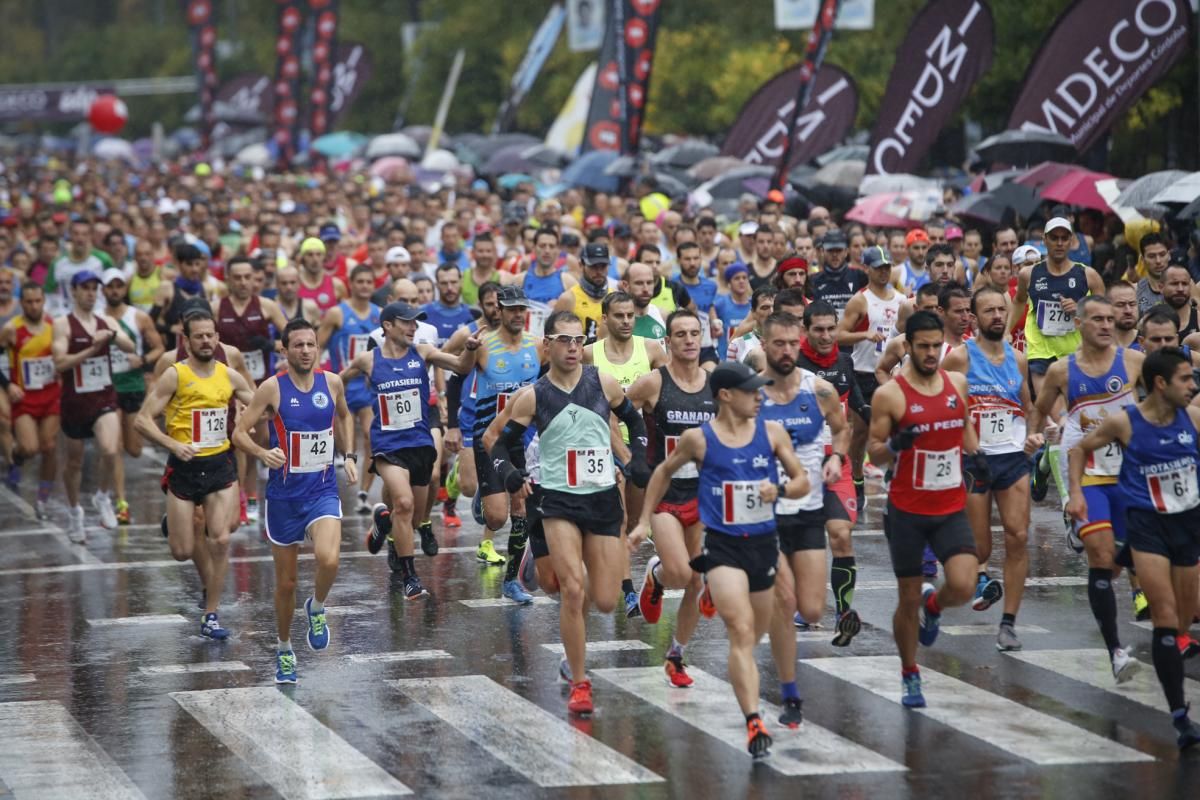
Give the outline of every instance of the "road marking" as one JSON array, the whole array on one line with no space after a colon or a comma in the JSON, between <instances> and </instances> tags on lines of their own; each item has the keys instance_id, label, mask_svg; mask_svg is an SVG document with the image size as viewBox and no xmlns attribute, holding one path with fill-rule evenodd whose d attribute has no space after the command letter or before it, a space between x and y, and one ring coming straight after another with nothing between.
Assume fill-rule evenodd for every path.
<instances>
[{"instance_id":1,"label":"road marking","mask_svg":"<svg viewBox=\"0 0 1200 800\"><path fill-rule=\"evenodd\" d=\"M573 727L564 721L481 674L435 678L419 678L388 681L412 701L422 706L522 776L545 788L602 785L662 783L663 778Z\"/></svg>"},{"instance_id":2,"label":"road marking","mask_svg":"<svg viewBox=\"0 0 1200 800\"><path fill-rule=\"evenodd\" d=\"M36 675L32 674L16 674L18 675L0 676L0 686L18 685L22 685L36 682Z\"/></svg>"},{"instance_id":3,"label":"road marking","mask_svg":"<svg viewBox=\"0 0 1200 800\"><path fill-rule=\"evenodd\" d=\"M354 798L412 794L410 790L273 686L170 693L174 700L280 794L291 800L316 800L330 798Z\"/></svg>"},{"instance_id":4,"label":"road marking","mask_svg":"<svg viewBox=\"0 0 1200 800\"><path fill-rule=\"evenodd\" d=\"M78 545L71 542L64 529L56 525L51 525L43 535L57 543L80 562L77 566L95 565L103 563L83 545ZM37 522L37 516L33 507L22 497L5 486L0 484L0 498L9 500L27 519Z\"/></svg>"},{"instance_id":5,"label":"road marking","mask_svg":"<svg viewBox=\"0 0 1200 800\"><path fill-rule=\"evenodd\" d=\"M388 663L423 660L452 659L452 655L443 649L428 650L359 654L348 655L347 660L353 663Z\"/></svg>"},{"instance_id":6,"label":"road marking","mask_svg":"<svg viewBox=\"0 0 1200 800\"><path fill-rule=\"evenodd\" d=\"M231 661L227 662L220 661L216 662L203 662L191 664L182 664L141 667L138 671L147 675L171 675L222 672L251 671L250 667L239 661Z\"/></svg>"},{"instance_id":7,"label":"road marking","mask_svg":"<svg viewBox=\"0 0 1200 800\"><path fill-rule=\"evenodd\" d=\"M101 800L127 800L145 797L138 788L66 710L60 703L35 701L0 704L0 778L14 797L23 800L58 800L62 798L85 797Z\"/></svg>"},{"instance_id":8,"label":"road marking","mask_svg":"<svg viewBox=\"0 0 1200 800\"><path fill-rule=\"evenodd\" d=\"M1127 682L1119 685L1115 682L1107 651L1102 649L1078 649L1074 650L1044 650L1009 652L1005 655L1117 695L1157 710L1168 710L1165 697L1152 665L1143 663L1141 669ZM1200 696L1200 681L1185 678L1185 692L1192 697Z\"/></svg>"},{"instance_id":9,"label":"road marking","mask_svg":"<svg viewBox=\"0 0 1200 800\"><path fill-rule=\"evenodd\" d=\"M587 641L586 646L587 653L634 651L642 651L652 649L651 645L639 640L607 640L605 641ZM561 655L565 652L563 643L545 643L540 646L553 653Z\"/></svg>"},{"instance_id":10,"label":"road marking","mask_svg":"<svg viewBox=\"0 0 1200 800\"><path fill-rule=\"evenodd\" d=\"M153 625L188 624L188 619L178 614L146 614L126 617L94 619L89 619L88 624L93 627L107 627Z\"/></svg>"},{"instance_id":11,"label":"road marking","mask_svg":"<svg viewBox=\"0 0 1200 800\"><path fill-rule=\"evenodd\" d=\"M470 608L478 609L483 608L508 607L516 608L521 606L511 600L503 598L469 599L457 601ZM549 597L539 596L533 596L532 605L546 605L557 604L557 601Z\"/></svg>"},{"instance_id":12,"label":"road marking","mask_svg":"<svg viewBox=\"0 0 1200 800\"><path fill-rule=\"evenodd\" d=\"M953 636L974 636L995 635L998 630L998 624L988 623L975 623L963 625L940 625L940 632ZM1022 624L1017 629L1022 634L1045 634L1052 633L1048 629L1035 625Z\"/></svg>"},{"instance_id":13,"label":"road marking","mask_svg":"<svg viewBox=\"0 0 1200 800\"><path fill-rule=\"evenodd\" d=\"M1087 578L1076 576L1052 576L1050 577L1039 577L1027 578L1025 582L1025 587L1040 587L1079 586L1086 586L1088 582Z\"/></svg>"},{"instance_id":14,"label":"road marking","mask_svg":"<svg viewBox=\"0 0 1200 800\"><path fill-rule=\"evenodd\" d=\"M600 678L728 745L750 761L746 748L746 726L730 685L696 667L689 667L688 674L696 681L690 689L670 689L659 667L592 669L589 674ZM777 724L780 708L764 701L760 706L774 741L771 758L763 763L784 775L856 774L866 772L906 771L906 767L821 727L806 719L800 729L793 730Z\"/></svg>"},{"instance_id":15,"label":"road marking","mask_svg":"<svg viewBox=\"0 0 1200 800\"><path fill-rule=\"evenodd\" d=\"M796 642L821 642L830 643L835 632L821 628L809 629L811 630L796 631Z\"/></svg>"},{"instance_id":16,"label":"road marking","mask_svg":"<svg viewBox=\"0 0 1200 800\"><path fill-rule=\"evenodd\" d=\"M1038 765L1154 761L1152 757L1092 733L1076 726L928 668L921 668L922 687L930 706L913 711ZM899 661L893 656L804 659L802 663L897 703L900 698Z\"/></svg>"}]
</instances>

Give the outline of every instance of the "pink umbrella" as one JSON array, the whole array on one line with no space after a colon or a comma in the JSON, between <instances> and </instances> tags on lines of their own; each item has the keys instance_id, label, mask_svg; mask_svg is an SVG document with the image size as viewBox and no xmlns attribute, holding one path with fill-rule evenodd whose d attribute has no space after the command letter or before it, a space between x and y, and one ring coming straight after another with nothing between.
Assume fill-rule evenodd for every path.
<instances>
[{"instance_id":1,"label":"pink umbrella","mask_svg":"<svg viewBox=\"0 0 1200 800\"><path fill-rule=\"evenodd\" d=\"M1044 186L1041 191L1041 197L1046 200L1062 203L1068 205L1093 209L1108 213L1109 207L1096 188L1097 181L1112 179L1114 175L1082 169L1077 169Z\"/></svg>"},{"instance_id":2,"label":"pink umbrella","mask_svg":"<svg viewBox=\"0 0 1200 800\"><path fill-rule=\"evenodd\" d=\"M920 227L925 219L936 207L941 200L935 191L931 197L926 197L927 192L890 192L867 196L860 199L852 209L846 213L845 218L875 227L890 227L899 228Z\"/></svg>"},{"instance_id":3,"label":"pink umbrella","mask_svg":"<svg viewBox=\"0 0 1200 800\"><path fill-rule=\"evenodd\" d=\"M387 156L375 161L370 168L370 174L385 180L402 179L411 179L411 167L408 160L399 156Z\"/></svg>"},{"instance_id":4,"label":"pink umbrella","mask_svg":"<svg viewBox=\"0 0 1200 800\"><path fill-rule=\"evenodd\" d=\"M1055 181L1083 168L1079 166L1057 162L1047 161L1029 169L1013 179L1013 182L1039 190Z\"/></svg>"}]
</instances>

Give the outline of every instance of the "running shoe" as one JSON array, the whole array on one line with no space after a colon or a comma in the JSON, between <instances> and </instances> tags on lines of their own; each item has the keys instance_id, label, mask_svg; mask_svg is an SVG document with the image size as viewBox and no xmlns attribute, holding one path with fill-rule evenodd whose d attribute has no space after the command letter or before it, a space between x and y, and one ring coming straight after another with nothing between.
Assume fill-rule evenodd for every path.
<instances>
[{"instance_id":1,"label":"running shoe","mask_svg":"<svg viewBox=\"0 0 1200 800\"><path fill-rule=\"evenodd\" d=\"M305 602L304 606L308 621L308 627L306 638L309 648L315 651L324 649L328 646L330 639L330 631L327 623L326 614L324 609L314 612L312 608L313 597L309 597Z\"/></svg>"},{"instance_id":2,"label":"running shoe","mask_svg":"<svg viewBox=\"0 0 1200 800\"><path fill-rule=\"evenodd\" d=\"M520 585L516 579L503 581L502 588L502 595L507 598L520 605L528 605L532 604L534 599L532 595L525 591Z\"/></svg>"},{"instance_id":3,"label":"running shoe","mask_svg":"<svg viewBox=\"0 0 1200 800\"><path fill-rule=\"evenodd\" d=\"M1190 659L1200 654L1200 642L1191 638L1189 634L1185 633L1181 633L1176 638L1177 646L1183 659Z\"/></svg>"},{"instance_id":4,"label":"running shoe","mask_svg":"<svg viewBox=\"0 0 1200 800\"><path fill-rule=\"evenodd\" d=\"M1002 652L1019 651L1022 649L1022 644L1016 635L1013 625L1000 624L996 642L997 650Z\"/></svg>"},{"instance_id":5,"label":"running shoe","mask_svg":"<svg viewBox=\"0 0 1200 800\"><path fill-rule=\"evenodd\" d=\"M558 673L558 677L560 682L568 684L572 684L572 677L569 662L565 656L560 659Z\"/></svg>"},{"instance_id":6,"label":"running shoe","mask_svg":"<svg viewBox=\"0 0 1200 800\"><path fill-rule=\"evenodd\" d=\"M444 486L439 486L436 497L436 502L446 502L449 498L446 487Z\"/></svg>"},{"instance_id":7,"label":"running shoe","mask_svg":"<svg viewBox=\"0 0 1200 800\"><path fill-rule=\"evenodd\" d=\"M936 578L938 573L938 562L936 556L928 545L926 545L923 553L922 572L922 576L926 578Z\"/></svg>"},{"instance_id":8,"label":"running shoe","mask_svg":"<svg viewBox=\"0 0 1200 800\"><path fill-rule=\"evenodd\" d=\"M814 627L805 620L799 611L796 611L793 616L793 624L796 629L802 631L808 631Z\"/></svg>"},{"instance_id":9,"label":"running shoe","mask_svg":"<svg viewBox=\"0 0 1200 800\"><path fill-rule=\"evenodd\" d=\"M1129 654L1125 649L1117 648L1113 653L1111 660L1112 664L1112 671L1115 679L1118 684L1122 684L1131 680L1140 669L1140 663Z\"/></svg>"},{"instance_id":10,"label":"running shoe","mask_svg":"<svg viewBox=\"0 0 1200 800\"><path fill-rule=\"evenodd\" d=\"M1003 597L1003 590L1002 583L982 573L978 578L975 594L972 603L972 608L977 611L984 611L988 609Z\"/></svg>"},{"instance_id":11,"label":"running shoe","mask_svg":"<svg viewBox=\"0 0 1200 800\"><path fill-rule=\"evenodd\" d=\"M1190 720L1188 715L1190 704L1181 709L1182 713L1176 712L1177 716L1173 714L1173 724L1178 734L1177 745L1180 750L1185 750L1200 743L1200 725Z\"/></svg>"},{"instance_id":12,"label":"running shoe","mask_svg":"<svg viewBox=\"0 0 1200 800\"><path fill-rule=\"evenodd\" d=\"M368 530L366 538L366 547L371 554L378 554L391 530L390 510L384 503L377 503L372 510L372 524Z\"/></svg>"},{"instance_id":13,"label":"running shoe","mask_svg":"<svg viewBox=\"0 0 1200 800\"><path fill-rule=\"evenodd\" d=\"M359 491L357 494L357 502L355 512L357 514L363 515L370 514L372 509L368 501L368 493L364 491Z\"/></svg>"},{"instance_id":14,"label":"running shoe","mask_svg":"<svg viewBox=\"0 0 1200 800\"><path fill-rule=\"evenodd\" d=\"M445 485L448 500L452 502L457 500L461 495L461 489L459 481L459 469L460 459L456 457L446 476Z\"/></svg>"},{"instance_id":15,"label":"running shoe","mask_svg":"<svg viewBox=\"0 0 1200 800\"><path fill-rule=\"evenodd\" d=\"M482 497L477 490L472 500L471 510L473 519L479 526L486 526L486 519L483 512L482 501Z\"/></svg>"},{"instance_id":16,"label":"running shoe","mask_svg":"<svg viewBox=\"0 0 1200 800\"><path fill-rule=\"evenodd\" d=\"M416 574L411 574L404 578L404 595L406 600L414 600L430 595Z\"/></svg>"},{"instance_id":17,"label":"running shoe","mask_svg":"<svg viewBox=\"0 0 1200 800\"><path fill-rule=\"evenodd\" d=\"M857 505L859 509L863 508L865 501L865 483L863 479L853 480L856 495Z\"/></svg>"},{"instance_id":18,"label":"running shoe","mask_svg":"<svg viewBox=\"0 0 1200 800\"><path fill-rule=\"evenodd\" d=\"M259 508L258 499L255 497L247 497L246 504L246 516L248 521L253 522L257 522L259 518Z\"/></svg>"},{"instance_id":19,"label":"running shoe","mask_svg":"<svg viewBox=\"0 0 1200 800\"><path fill-rule=\"evenodd\" d=\"M1139 588L1133 594L1132 603L1136 621L1146 621L1150 619L1151 615L1149 602L1143 590Z\"/></svg>"},{"instance_id":20,"label":"running shoe","mask_svg":"<svg viewBox=\"0 0 1200 800\"><path fill-rule=\"evenodd\" d=\"M860 615L851 607L838 617L835 626L836 634L831 644L836 647L847 647L853 639L861 630L862 625Z\"/></svg>"},{"instance_id":21,"label":"running shoe","mask_svg":"<svg viewBox=\"0 0 1200 800\"><path fill-rule=\"evenodd\" d=\"M633 619L641 616L639 604L639 596L637 592L626 592L624 596L625 611L627 619Z\"/></svg>"},{"instance_id":22,"label":"running shoe","mask_svg":"<svg viewBox=\"0 0 1200 800\"><path fill-rule=\"evenodd\" d=\"M21 468L16 464L10 464L5 481L7 486L12 492L18 492L21 480Z\"/></svg>"},{"instance_id":23,"label":"running shoe","mask_svg":"<svg viewBox=\"0 0 1200 800\"><path fill-rule=\"evenodd\" d=\"M298 676L296 670L296 659L294 651L290 651L277 652L277 669L274 681L278 684L296 684L298 681Z\"/></svg>"},{"instance_id":24,"label":"running shoe","mask_svg":"<svg viewBox=\"0 0 1200 800\"><path fill-rule=\"evenodd\" d=\"M439 546L433 531L432 522L427 520L418 527L422 551L429 557L436 556L439 550Z\"/></svg>"},{"instance_id":25,"label":"running shoe","mask_svg":"<svg viewBox=\"0 0 1200 800\"><path fill-rule=\"evenodd\" d=\"M934 614L928 610L926 603L935 590L934 585L926 583L922 588L922 604L920 612L919 642L926 647L935 644L939 632L940 614Z\"/></svg>"},{"instance_id":26,"label":"running shoe","mask_svg":"<svg viewBox=\"0 0 1200 800\"><path fill-rule=\"evenodd\" d=\"M661 563L661 559L656 555L650 558L647 564L643 584L639 593L638 602L641 615L648 624L656 624L660 619L662 612L662 604L663 588L654 575L654 569Z\"/></svg>"},{"instance_id":27,"label":"running shoe","mask_svg":"<svg viewBox=\"0 0 1200 800\"><path fill-rule=\"evenodd\" d=\"M779 719L780 723L791 729L799 728L803 721L802 702L801 698L784 698L783 703L783 709Z\"/></svg>"},{"instance_id":28,"label":"running shoe","mask_svg":"<svg viewBox=\"0 0 1200 800\"><path fill-rule=\"evenodd\" d=\"M132 523L132 518L128 503L125 499L117 500L116 507L116 519L119 525L128 525Z\"/></svg>"},{"instance_id":29,"label":"running shoe","mask_svg":"<svg viewBox=\"0 0 1200 800\"><path fill-rule=\"evenodd\" d=\"M926 707L926 702L922 692L921 678L919 672L902 676L902 691L901 702L904 707L909 708L921 708Z\"/></svg>"},{"instance_id":30,"label":"running shoe","mask_svg":"<svg viewBox=\"0 0 1200 800\"><path fill-rule=\"evenodd\" d=\"M111 499L107 493L101 490L97 490L92 497L92 504L100 519L101 526L107 529L114 529L118 527L118 523L112 503Z\"/></svg>"},{"instance_id":31,"label":"running shoe","mask_svg":"<svg viewBox=\"0 0 1200 800\"><path fill-rule=\"evenodd\" d=\"M707 619L711 619L716 616L717 611L707 580L703 580L703 589L697 598L697 603L700 614Z\"/></svg>"},{"instance_id":32,"label":"running shoe","mask_svg":"<svg viewBox=\"0 0 1200 800\"><path fill-rule=\"evenodd\" d=\"M220 641L228 638L230 630L223 628L219 621L217 612L205 614L202 620L201 629L201 635L207 638Z\"/></svg>"},{"instance_id":33,"label":"running shoe","mask_svg":"<svg viewBox=\"0 0 1200 800\"><path fill-rule=\"evenodd\" d=\"M69 509L69 518L67 531L67 535L70 542L76 544L86 544L86 533L84 525L84 509L80 506L76 505Z\"/></svg>"},{"instance_id":34,"label":"running shoe","mask_svg":"<svg viewBox=\"0 0 1200 800\"><path fill-rule=\"evenodd\" d=\"M537 590L538 586L536 568L536 560L532 553L532 548L527 546L523 552L517 575L517 580L523 589L529 592Z\"/></svg>"},{"instance_id":35,"label":"running shoe","mask_svg":"<svg viewBox=\"0 0 1200 800\"><path fill-rule=\"evenodd\" d=\"M1063 514L1063 518L1066 535L1066 543L1068 548L1073 552L1077 554L1082 554L1085 549L1084 543L1078 532L1077 526L1068 513L1064 509Z\"/></svg>"},{"instance_id":36,"label":"running shoe","mask_svg":"<svg viewBox=\"0 0 1200 800\"><path fill-rule=\"evenodd\" d=\"M462 519L457 515L456 500L450 499L443 504L443 523L446 528L460 528L462 525Z\"/></svg>"},{"instance_id":37,"label":"running shoe","mask_svg":"<svg viewBox=\"0 0 1200 800\"><path fill-rule=\"evenodd\" d=\"M50 518L50 513L48 505L48 501L38 498L34 502L35 516L39 521L48 521Z\"/></svg>"},{"instance_id":38,"label":"running shoe","mask_svg":"<svg viewBox=\"0 0 1200 800\"><path fill-rule=\"evenodd\" d=\"M589 680L571 683L571 688L567 706L570 713L582 715L591 715L594 710L592 695L592 686Z\"/></svg>"},{"instance_id":39,"label":"running shoe","mask_svg":"<svg viewBox=\"0 0 1200 800\"><path fill-rule=\"evenodd\" d=\"M671 687L678 688L689 688L694 684L694 680L686 673L686 666L680 656L672 656L668 655L665 660L664 665L664 669L668 683Z\"/></svg>"},{"instance_id":40,"label":"running shoe","mask_svg":"<svg viewBox=\"0 0 1200 800\"><path fill-rule=\"evenodd\" d=\"M476 557L478 561L488 566L494 566L496 567L505 565L505 557L496 552L492 539L484 539L479 545L476 552Z\"/></svg>"},{"instance_id":41,"label":"running shoe","mask_svg":"<svg viewBox=\"0 0 1200 800\"><path fill-rule=\"evenodd\" d=\"M247 525L249 522L247 507L247 500L245 494L241 493L239 496L239 525L242 526Z\"/></svg>"},{"instance_id":42,"label":"running shoe","mask_svg":"<svg viewBox=\"0 0 1200 800\"><path fill-rule=\"evenodd\" d=\"M882 479L885 474L884 470L867 461L864 465L863 470L865 480L866 479Z\"/></svg>"},{"instance_id":43,"label":"running shoe","mask_svg":"<svg viewBox=\"0 0 1200 800\"><path fill-rule=\"evenodd\" d=\"M390 570L394 573L403 573L403 566L401 562L400 557L395 550L393 537L389 534L386 539L387 559Z\"/></svg>"},{"instance_id":44,"label":"running shoe","mask_svg":"<svg viewBox=\"0 0 1200 800\"><path fill-rule=\"evenodd\" d=\"M759 760L769 756L772 739L760 717L756 717L747 722L748 750L754 760Z\"/></svg>"},{"instance_id":45,"label":"running shoe","mask_svg":"<svg viewBox=\"0 0 1200 800\"><path fill-rule=\"evenodd\" d=\"M1051 469L1047 448L1043 446L1037 450L1033 456L1033 466L1030 477L1030 483L1031 499L1037 502L1044 500L1048 492Z\"/></svg>"}]
</instances>

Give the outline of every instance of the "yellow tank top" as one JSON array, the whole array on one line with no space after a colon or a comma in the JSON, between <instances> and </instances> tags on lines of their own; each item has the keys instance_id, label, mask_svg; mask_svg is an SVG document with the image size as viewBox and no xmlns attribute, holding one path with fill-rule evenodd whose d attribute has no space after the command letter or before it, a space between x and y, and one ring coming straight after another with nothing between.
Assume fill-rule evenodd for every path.
<instances>
[{"instance_id":1,"label":"yellow tank top","mask_svg":"<svg viewBox=\"0 0 1200 800\"><path fill-rule=\"evenodd\" d=\"M213 360L214 373L206 378L201 377L182 361L173 365L178 374L178 387L166 410L166 432L173 440L196 446L200 457L220 454L230 448L228 424L229 404L234 392L226 365Z\"/></svg>"},{"instance_id":2,"label":"yellow tank top","mask_svg":"<svg viewBox=\"0 0 1200 800\"><path fill-rule=\"evenodd\" d=\"M574 313L583 325L585 334L589 343L596 341L597 334L602 315L602 299L594 299L577 284L571 288L574 298Z\"/></svg>"},{"instance_id":3,"label":"yellow tank top","mask_svg":"<svg viewBox=\"0 0 1200 800\"><path fill-rule=\"evenodd\" d=\"M664 319L678 308L672 288L668 281L662 279L660 291L651 299L651 303L657 307L662 311Z\"/></svg>"},{"instance_id":4,"label":"yellow tank top","mask_svg":"<svg viewBox=\"0 0 1200 800\"><path fill-rule=\"evenodd\" d=\"M607 374L616 379L623 391L627 391L630 385L640 377L650 372L650 362L645 345L645 338L634 335L631 340L633 344L633 351L627 362L618 364L611 362L606 355L603 340L597 341L593 346L593 363L601 374ZM628 428L624 423L618 423L625 443L629 442Z\"/></svg>"},{"instance_id":5,"label":"yellow tank top","mask_svg":"<svg viewBox=\"0 0 1200 800\"><path fill-rule=\"evenodd\" d=\"M149 277L140 277L135 270L131 276L128 288L128 298L130 304L144 311L148 312L153 306L156 293L161 282L161 267L156 267Z\"/></svg>"},{"instance_id":6,"label":"yellow tank top","mask_svg":"<svg viewBox=\"0 0 1200 800\"><path fill-rule=\"evenodd\" d=\"M52 351L52 323L49 317L42 317L42 329L36 334L31 334L23 315L19 315L12 320L15 333L13 345L10 349L10 379L17 383L22 389L31 391L44 388L59 381L59 375L53 364Z\"/></svg>"}]
</instances>

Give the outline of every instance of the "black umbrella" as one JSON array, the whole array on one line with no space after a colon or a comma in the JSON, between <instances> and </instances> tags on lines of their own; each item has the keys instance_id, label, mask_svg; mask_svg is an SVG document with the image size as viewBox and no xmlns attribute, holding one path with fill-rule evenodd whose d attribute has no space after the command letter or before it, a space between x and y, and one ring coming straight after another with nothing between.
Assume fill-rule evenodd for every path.
<instances>
[{"instance_id":1,"label":"black umbrella","mask_svg":"<svg viewBox=\"0 0 1200 800\"><path fill-rule=\"evenodd\" d=\"M1176 218L1183 220L1192 220L1200 218L1200 198L1198 198L1185 206L1176 214Z\"/></svg>"},{"instance_id":2,"label":"black umbrella","mask_svg":"<svg viewBox=\"0 0 1200 800\"><path fill-rule=\"evenodd\" d=\"M1012 222L1014 215L1026 218L1037 209L1041 201L1034 189L1020 184L1010 182L1001 185L994 190L967 195L957 202L950 210L955 216L972 218L994 226Z\"/></svg>"},{"instance_id":3,"label":"black umbrella","mask_svg":"<svg viewBox=\"0 0 1200 800\"><path fill-rule=\"evenodd\" d=\"M630 178L640 176L646 172L646 166L644 161L640 156L620 155L604 168L604 174L621 178Z\"/></svg>"},{"instance_id":4,"label":"black umbrella","mask_svg":"<svg viewBox=\"0 0 1200 800\"><path fill-rule=\"evenodd\" d=\"M1003 163L1015 166L1036 164L1046 161L1071 161L1078 155L1074 145L1066 138L1059 134L1020 130L1005 131L990 137L979 144L975 151L979 160L988 163Z\"/></svg>"},{"instance_id":5,"label":"black umbrella","mask_svg":"<svg viewBox=\"0 0 1200 800\"><path fill-rule=\"evenodd\" d=\"M705 159L719 154L719 148L712 144L699 140L689 139L663 149L650 157L650 161L657 166L673 167L679 169L687 169Z\"/></svg>"}]
</instances>

